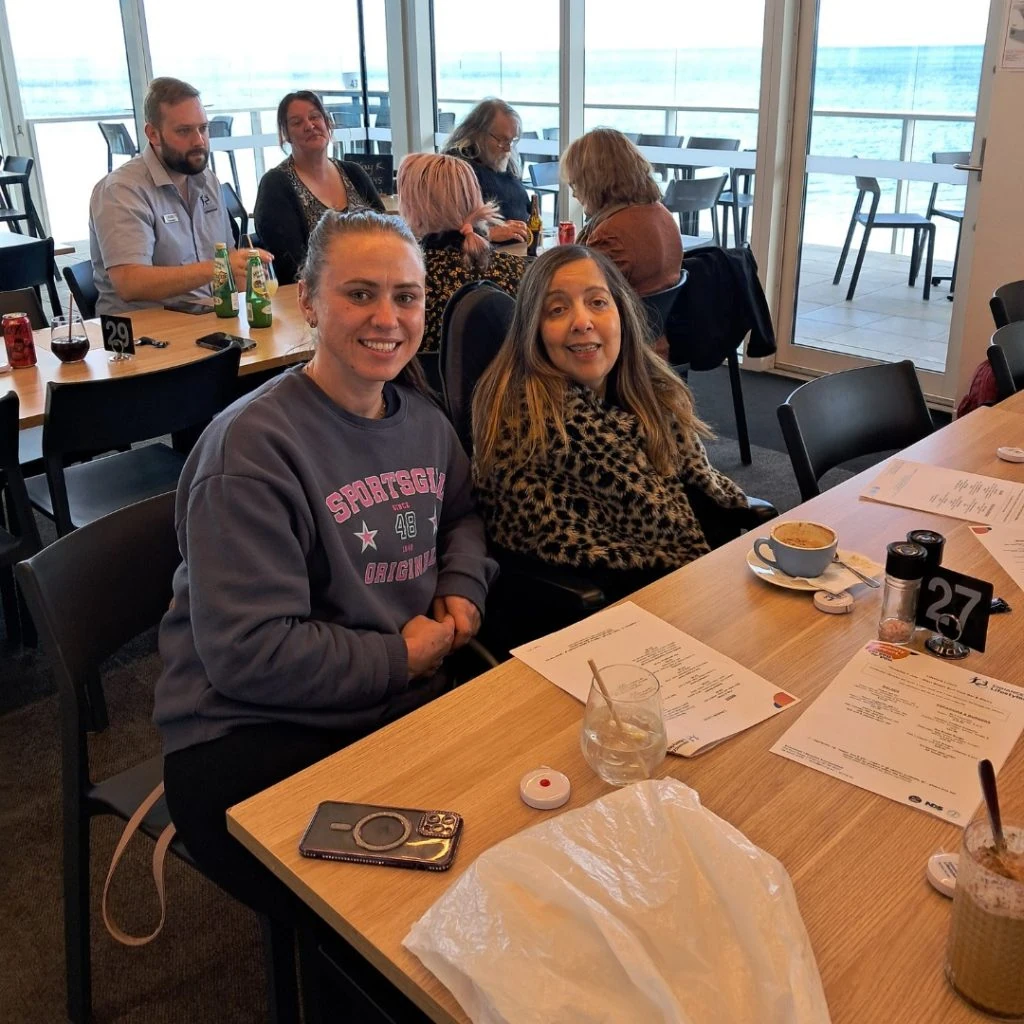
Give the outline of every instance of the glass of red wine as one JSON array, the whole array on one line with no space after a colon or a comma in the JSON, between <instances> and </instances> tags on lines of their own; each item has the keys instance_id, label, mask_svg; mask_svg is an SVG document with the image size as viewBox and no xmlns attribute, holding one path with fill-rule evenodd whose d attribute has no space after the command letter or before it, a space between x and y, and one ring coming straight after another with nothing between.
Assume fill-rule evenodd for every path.
<instances>
[{"instance_id":1,"label":"glass of red wine","mask_svg":"<svg viewBox=\"0 0 1024 1024\"><path fill-rule=\"evenodd\" d=\"M65 316L54 317L51 321L50 351L62 362L69 363L83 360L89 351L90 341L80 314L74 312L70 318Z\"/></svg>"}]
</instances>

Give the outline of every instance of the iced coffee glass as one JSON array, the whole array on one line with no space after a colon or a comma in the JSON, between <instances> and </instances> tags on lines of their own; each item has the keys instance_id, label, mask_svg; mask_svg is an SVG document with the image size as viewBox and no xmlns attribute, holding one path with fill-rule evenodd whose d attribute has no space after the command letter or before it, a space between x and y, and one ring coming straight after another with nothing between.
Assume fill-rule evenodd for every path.
<instances>
[{"instance_id":1,"label":"iced coffee glass","mask_svg":"<svg viewBox=\"0 0 1024 1024\"><path fill-rule=\"evenodd\" d=\"M1024 1020L1024 827L1003 826L1008 850L1001 856L996 854L988 820L979 820L970 824L965 831L960 856L946 960L946 974L952 986L968 1003L994 1016L1011 1020Z\"/></svg>"}]
</instances>

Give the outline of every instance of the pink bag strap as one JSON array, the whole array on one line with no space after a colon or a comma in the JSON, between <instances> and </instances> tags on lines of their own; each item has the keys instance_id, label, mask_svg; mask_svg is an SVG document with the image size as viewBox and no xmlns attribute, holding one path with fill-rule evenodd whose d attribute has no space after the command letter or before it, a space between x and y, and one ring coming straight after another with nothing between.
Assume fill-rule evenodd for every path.
<instances>
[{"instance_id":1,"label":"pink bag strap","mask_svg":"<svg viewBox=\"0 0 1024 1024\"><path fill-rule=\"evenodd\" d=\"M104 885L101 904L102 916L108 931L115 940L127 946L141 946L149 943L161 932L166 914L164 867L167 850L175 834L175 826L171 823L162 831L154 846L152 861L152 871L160 905L160 919L154 931L147 936L135 936L127 934L112 920L107 907L108 893L115 871L131 838L139 828L144 818L164 794L164 785L162 780L140 804L127 823L115 849Z\"/></svg>"}]
</instances>

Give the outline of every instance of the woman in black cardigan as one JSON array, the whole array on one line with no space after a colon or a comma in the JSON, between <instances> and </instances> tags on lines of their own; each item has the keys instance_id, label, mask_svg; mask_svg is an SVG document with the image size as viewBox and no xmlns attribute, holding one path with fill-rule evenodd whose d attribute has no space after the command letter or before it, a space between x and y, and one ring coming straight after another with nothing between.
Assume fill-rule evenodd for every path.
<instances>
[{"instance_id":1,"label":"woman in black cardigan","mask_svg":"<svg viewBox=\"0 0 1024 1024\"><path fill-rule=\"evenodd\" d=\"M328 156L331 139L331 121L318 94L304 90L287 94L279 104L277 115L279 138L283 147L286 142L291 146L291 155L281 164L265 173L260 182L254 213L255 224L262 246L273 254L275 271L280 284L293 284L304 259L310 233L327 209L353 212L369 209L385 211L380 197L366 172L357 163L335 160Z\"/></svg>"}]
</instances>

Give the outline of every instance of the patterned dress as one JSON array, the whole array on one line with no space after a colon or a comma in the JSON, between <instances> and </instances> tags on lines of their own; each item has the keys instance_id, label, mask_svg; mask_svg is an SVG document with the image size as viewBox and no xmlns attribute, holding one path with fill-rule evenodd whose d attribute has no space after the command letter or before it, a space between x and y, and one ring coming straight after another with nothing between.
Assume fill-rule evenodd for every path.
<instances>
[{"instance_id":1,"label":"patterned dress","mask_svg":"<svg viewBox=\"0 0 1024 1024\"><path fill-rule=\"evenodd\" d=\"M481 271L473 271L466 267L461 249L463 238L458 232L449 232L442 235L427 236L421 241L426 271L426 315L424 336L421 351L434 352L439 350L443 312L451 296L465 284L482 279L489 280L514 297L526 265L523 257L500 251L492 251L487 267Z\"/></svg>"},{"instance_id":2,"label":"patterned dress","mask_svg":"<svg viewBox=\"0 0 1024 1024\"><path fill-rule=\"evenodd\" d=\"M293 159L289 157L285 165L285 172L297 195L306 224L307 232L312 231L328 207L317 198L304 183L296 172ZM338 160L330 160L337 169L345 188L347 199L347 212L356 212L375 208L357 191Z\"/></svg>"}]
</instances>

